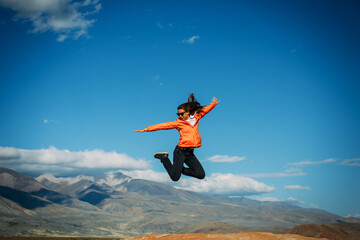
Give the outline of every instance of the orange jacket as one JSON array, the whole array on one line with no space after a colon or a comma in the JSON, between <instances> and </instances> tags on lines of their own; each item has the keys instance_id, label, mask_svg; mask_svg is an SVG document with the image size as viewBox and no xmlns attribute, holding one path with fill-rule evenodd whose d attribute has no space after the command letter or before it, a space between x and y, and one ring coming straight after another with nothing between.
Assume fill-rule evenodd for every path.
<instances>
[{"instance_id":1,"label":"orange jacket","mask_svg":"<svg viewBox=\"0 0 360 240\"><path fill-rule=\"evenodd\" d=\"M167 122L154 125L146 127L146 131L148 132L160 130L167 130L174 129L174 128L178 130L180 134L180 139L178 145L180 147L200 147L201 145L201 138L198 130L198 126L199 120L203 117L209 112L217 105L213 102L203 108L201 112L193 114L196 119L194 126L193 126L188 122L184 120L178 119L172 122Z\"/></svg>"}]
</instances>

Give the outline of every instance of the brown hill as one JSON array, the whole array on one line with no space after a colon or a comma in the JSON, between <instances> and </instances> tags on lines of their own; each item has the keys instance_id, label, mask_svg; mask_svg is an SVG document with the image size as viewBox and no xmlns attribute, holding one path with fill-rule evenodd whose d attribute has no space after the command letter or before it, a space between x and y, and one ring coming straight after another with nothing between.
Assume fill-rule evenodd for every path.
<instances>
[{"instance_id":1,"label":"brown hill","mask_svg":"<svg viewBox=\"0 0 360 240\"><path fill-rule=\"evenodd\" d=\"M354 223L340 223L335 225L326 225L306 224L297 226L292 229L288 234L296 234L308 237L322 238L326 238L330 240L353 240L360 239L360 234L359 230L360 224Z\"/></svg>"},{"instance_id":2,"label":"brown hill","mask_svg":"<svg viewBox=\"0 0 360 240\"><path fill-rule=\"evenodd\" d=\"M290 234L281 234L263 233L252 232L248 233L244 233L224 234L166 234L160 235L158 234L154 235L140 236L133 238L127 238L123 240L200 240L198 239L205 240L250 240L248 239L255 240L327 240L324 238L314 238L306 237L298 235Z\"/></svg>"},{"instance_id":3,"label":"brown hill","mask_svg":"<svg viewBox=\"0 0 360 240\"><path fill-rule=\"evenodd\" d=\"M339 227L343 230L347 232L348 233L360 233L360 223L350 222L343 222L339 223L333 224Z\"/></svg>"},{"instance_id":4,"label":"brown hill","mask_svg":"<svg viewBox=\"0 0 360 240\"><path fill-rule=\"evenodd\" d=\"M200 223L195 223L190 225L184 229L176 233L179 233L177 234L193 233L214 234L222 234L237 233L247 231L250 229L223 222L202 222Z\"/></svg>"}]
</instances>

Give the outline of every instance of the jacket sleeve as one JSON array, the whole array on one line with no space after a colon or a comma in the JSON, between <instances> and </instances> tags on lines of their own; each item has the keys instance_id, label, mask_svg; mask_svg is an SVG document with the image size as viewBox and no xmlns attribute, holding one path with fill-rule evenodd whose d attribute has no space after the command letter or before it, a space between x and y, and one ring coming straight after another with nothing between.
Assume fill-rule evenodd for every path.
<instances>
[{"instance_id":1,"label":"jacket sleeve","mask_svg":"<svg viewBox=\"0 0 360 240\"><path fill-rule=\"evenodd\" d=\"M196 115L198 116L198 120L199 119L203 117L213 109L217 104L213 102L211 102L211 103L203 108L201 112L198 112Z\"/></svg>"},{"instance_id":2,"label":"jacket sleeve","mask_svg":"<svg viewBox=\"0 0 360 240\"><path fill-rule=\"evenodd\" d=\"M177 125L175 121L171 122L167 122L153 125L146 127L146 131L149 132L160 130L168 130L172 129L177 128Z\"/></svg>"}]
</instances>

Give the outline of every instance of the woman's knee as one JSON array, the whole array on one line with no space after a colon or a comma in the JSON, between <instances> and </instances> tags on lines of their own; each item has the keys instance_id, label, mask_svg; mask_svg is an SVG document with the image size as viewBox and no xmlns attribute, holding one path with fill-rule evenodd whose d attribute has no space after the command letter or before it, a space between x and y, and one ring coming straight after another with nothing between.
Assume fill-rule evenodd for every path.
<instances>
[{"instance_id":1,"label":"woman's knee","mask_svg":"<svg viewBox=\"0 0 360 240\"><path fill-rule=\"evenodd\" d=\"M172 181L177 182L180 178L181 177L171 177Z\"/></svg>"},{"instance_id":2,"label":"woman's knee","mask_svg":"<svg viewBox=\"0 0 360 240\"><path fill-rule=\"evenodd\" d=\"M206 175L205 172L200 172L202 173L198 174L197 178L200 179L204 179Z\"/></svg>"},{"instance_id":3,"label":"woman's knee","mask_svg":"<svg viewBox=\"0 0 360 240\"><path fill-rule=\"evenodd\" d=\"M181 176L181 174L173 174L171 176L170 174L170 178L173 179L171 180L175 182L179 180Z\"/></svg>"}]
</instances>

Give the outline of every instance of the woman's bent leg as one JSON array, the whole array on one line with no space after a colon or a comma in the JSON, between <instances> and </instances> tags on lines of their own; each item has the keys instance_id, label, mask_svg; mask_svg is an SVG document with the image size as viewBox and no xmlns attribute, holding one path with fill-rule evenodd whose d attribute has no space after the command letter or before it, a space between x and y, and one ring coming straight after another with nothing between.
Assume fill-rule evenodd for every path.
<instances>
[{"instance_id":1,"label":"woman's bent leg","mask_svg":"<svg viewBox=\"0 0 360 240\"><path fill-rule=\"evenodd\" d=\"M183 168L183 164L186 158L186 155L180 150L179 150L177 146L174 151L173 160L173 164L171 164L171 162L169 158L168 157L164 158L161 159L162 162L170 177L173 181L177 181L180 179Z\"/></svg>"},{"instance_id":2,"label":"woman's bent leg","mask_svg":"<svg viewBox=\"0 0 360 240\"><path fill-rule=\"evenodd\" d=\"M201 164L196 157L193 152L192 150L191 152L185 161L186 165L190 167L188 168L183 168L182 172L183 172L184 175L191 176L200 179L204 179L205 177L205 172Z\"/></svg>"}]
</instances>

